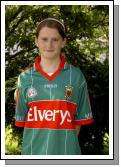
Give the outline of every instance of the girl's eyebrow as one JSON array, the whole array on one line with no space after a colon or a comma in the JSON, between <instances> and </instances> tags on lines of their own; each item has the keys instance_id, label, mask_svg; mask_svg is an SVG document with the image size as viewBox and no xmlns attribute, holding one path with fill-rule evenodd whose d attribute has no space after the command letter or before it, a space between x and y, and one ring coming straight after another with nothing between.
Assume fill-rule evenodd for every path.
<instances>
[{"instance_id":1,"label":"girl's eyebrow","mask_svg":"<svg viewBox=\"0 0 121 167\"><path fill-rule=\"evenodd\" d=\"M53 37L50 39L59 39L59 37ZM48 39L48 37L41 37L41 39Z\"/></svg>"}]
</instances>

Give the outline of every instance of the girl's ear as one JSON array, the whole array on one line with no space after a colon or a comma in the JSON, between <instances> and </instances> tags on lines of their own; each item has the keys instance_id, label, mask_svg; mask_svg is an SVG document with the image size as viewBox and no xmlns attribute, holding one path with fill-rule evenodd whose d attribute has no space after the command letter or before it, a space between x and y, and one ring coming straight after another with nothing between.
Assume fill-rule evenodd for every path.
<instances>
[{"instance_id":1,"label":"girl's ear","mask_svg":"<svg viewBox=\"0 0 121 167\"><path fill-rule=\"evenodd\" d=\"M35 39L35 43L38 48L38 41L36 37Z\"/></svg>"},{"instance_id":2,"label":"girl's ear","mask_svg":"<svg viewBox=\"0 0 121 167\"><path fill-rule=\"evenodd\" d=\"M66 37L63 41L62 46L63 49L66 43Z\"/></svg>"}]
</instances>

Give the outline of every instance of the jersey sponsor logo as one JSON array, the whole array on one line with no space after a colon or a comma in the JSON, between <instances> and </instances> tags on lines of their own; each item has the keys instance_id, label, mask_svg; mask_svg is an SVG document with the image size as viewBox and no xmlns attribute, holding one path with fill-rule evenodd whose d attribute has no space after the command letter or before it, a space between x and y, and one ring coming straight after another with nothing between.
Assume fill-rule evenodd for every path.
<instances>
[{"instance_id":1,"label":"jersey sponsor logo","mask_svg":"<svg viewBox=\"0 0 121 167\"><path fill-rule=\"evenodd\" d=\"M65 95L68 100L72 95L72 91L73 87L71 86L65 86L66 90L66 91Z\"/></svg>"},{"instance_id":2,"label":"jersey sponsor logo","mask_svg":"<svg viewBox=\"0 0 121 167\"><path fill-rule=\"evenodd\" d=\"M70 122L72 122L72 119L69 111L67 109L66 111L60 110L45 110L41 111L43 110L39 110L38 111L37 106L33 106L35 107L29 109L28 116L28 120L26 121L44 121L42 120L50 121L54 121L52 122L58 121L57 119L59 119L59 124L59 125L63 125L65 121ZM30 112L33 111L32 113Z\"/></svg>"},{"instance_id":3,"label":"jersey sponsor logo","mask_svg":"<svg viewBox=\"0 0 121 167\"><path fill-rule=\"evenodd\" d=\"M35 88L32 87L28 89L28 97L31 98L36 96L37 94L37 92Z\"/></svg>"},{"instance_id":4,"label":"jersey sponsor logo","mask_svg":"<svg viewBox=\"0 0 121 167\"><path fill-rule=\"evenodd\" d=\"M77 105L75 103L67 102L69 101L53 100L50 100L46 101L38 101L29 103L29 109L28 114L26 118L26 120L25 127L30 128L44 128L61 129L75 129L75 124L73 123L75 110Z\"/></svg>"}]
</instances>

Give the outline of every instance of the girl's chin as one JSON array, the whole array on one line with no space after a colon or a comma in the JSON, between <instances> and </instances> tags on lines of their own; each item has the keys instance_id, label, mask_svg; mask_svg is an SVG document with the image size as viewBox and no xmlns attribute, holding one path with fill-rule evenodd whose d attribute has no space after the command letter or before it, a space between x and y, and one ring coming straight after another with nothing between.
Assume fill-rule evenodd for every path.
<instances>
[{"instance_id":1,"label":"girl's chin","mask_svg":"<svg viewBox=\"0 0 121 167\"><path fill-rule=\"evenodd\" d=\"M58 57L58 55L54 53L45 53L44 52L43 57L48 58L53 58Z\"/></svg>"}]
</instances>

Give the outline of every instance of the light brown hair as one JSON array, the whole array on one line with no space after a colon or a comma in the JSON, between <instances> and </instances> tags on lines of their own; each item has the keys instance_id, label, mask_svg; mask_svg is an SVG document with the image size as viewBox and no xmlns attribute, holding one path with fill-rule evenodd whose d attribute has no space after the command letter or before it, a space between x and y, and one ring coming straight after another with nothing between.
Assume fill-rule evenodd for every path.
<instances>
[{"instance_id":1,"label":"light brown hair","mask_svg":"<svg viewBox=\"0 0 121 167\"><path fill-rule=\"evenodd\" d=\"M48 18L43 20L38 24L36 32L36 37L38 38L40 30L44 27L54 28L58 30L59 33L63 39L66 38L66 29L63 23L56 19L52 18Z\"/></svg>"}]
</instances>

